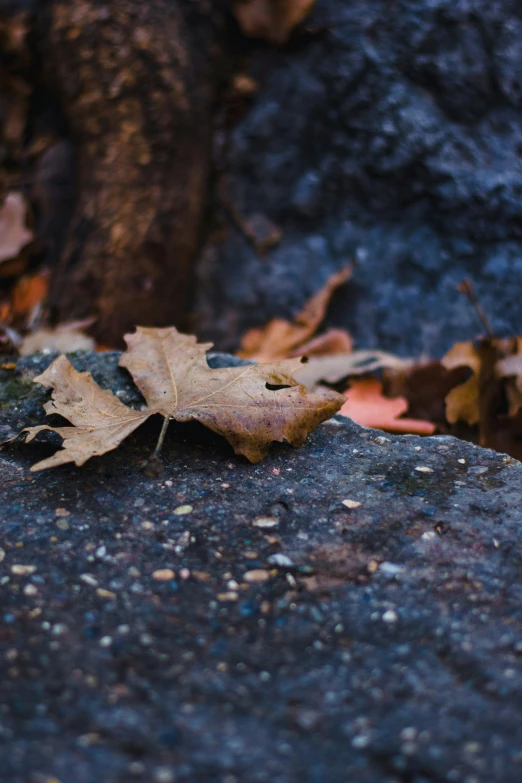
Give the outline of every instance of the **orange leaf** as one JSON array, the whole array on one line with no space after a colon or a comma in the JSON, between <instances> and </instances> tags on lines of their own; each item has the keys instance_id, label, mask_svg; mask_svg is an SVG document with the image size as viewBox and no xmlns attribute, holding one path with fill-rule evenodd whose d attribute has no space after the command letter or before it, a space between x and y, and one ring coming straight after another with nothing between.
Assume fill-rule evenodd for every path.
<instances>
[{"instance_id":1,"label":"orange leaf","mask_svg":"<svg viewBox=\"0 0 522 783\"><path fill-rule=\"evenodd\" d=\"M283 319L274 319L263 327L250 329L242 338L238 355L244 358L251 358L261 362L268 362L303 354L306 346L310 347L309 342L322 322L333 293L348 280L353 270L349 265L330 276L321 290L308 301L292 323ZM346 333L345 346L352 345L349 337ZM337 335L337 349L339 346L339 335Z\"/></svg>"},{"instance_id":2,"label":"orange leaf","mask_svg":"<svg viewBox=\"0 0 522 783\"><path fill-rule=\"evenodd\" d=\"M383 396L382 391L382 383L376 378L367 378L352 382L351 387L345 393L347 400L339 411L340 414L347 416L363 426L375 428L395 433L405 433L423 435L431 435L435 430L435 425L427 421L412 419L402 419L398 418L408 409L408 403L406 399L401 397L390 399Z\"/></svg>"},{"instance_id":3,"label":"orange leaf","mask_svg":"<svg viewBox=\"0 0 522 783\"><path fill-rule=\"evenodd\" d=\"M44 272L22 277L16 284L12 293L12 310L14 315L19 317L29 315L33 309L45 299L48 289L48 274Z\"/></svg>"},{"instance_id":4,"label":"orange leaf","mask_svg":"<svg viewBox=\"0 0 522 783\"><path fill-rule=\"evenodd\" d=\"M287 41L294 27L298 24L309 14L316 0L235 0L233 7L233 11L245 35L260 38L275 44L282 44Z\"/></svg>"}]
</instances>

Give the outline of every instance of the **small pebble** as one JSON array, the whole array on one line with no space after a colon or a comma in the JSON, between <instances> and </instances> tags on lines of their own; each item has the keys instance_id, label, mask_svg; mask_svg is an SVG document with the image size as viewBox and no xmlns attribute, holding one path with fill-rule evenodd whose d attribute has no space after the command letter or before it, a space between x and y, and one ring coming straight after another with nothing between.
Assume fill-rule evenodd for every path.
<instances>
[{"instance_id":1,"label":"small pebble","mask_svg":"<svg viewBox=\"0 0 522 783\"><path fill-rule=\"evenodd\" d=\"M79 578L85 583L89 585L95 587L99 585L98 580L95 579L92 575L85 573L86 574L81 574Z\"/></svg>"},{"instance_id":2,"label":"small pebble","mask_svg":"<svg viewBox=\"0 0 522 783\"><path fill-rule=\"evenodd\" d=\"M457 461L461 464L466 464L466 460L464 459L460 459Z\"/></svg>"},{"instance_id":3,"label":"small pebble","mask_svg":"<svg viewBox=\"0 0 522 783\"><path fill-rule=\"evenodd\" d=\"M390 609L385 612L382 616L382 620L387 623L393 623L397 621L398 620L398 616L396 612L394 610Z\"/></svg>"},{"instance_id":4,"label":"small pebble","mask_svg":"<svg viewBox=\"0 0 522 783\"><path fill-rule=\"evenodd\" d=\"M159 569L152 573L152 578L158 581L169 581L175 579L175 572L169 568Z\"/></svg>"},{"instance_id":5,"label":"small pebble","mask_svg":"<svg viewBox=\"0 0 522 783\"><path fill-rule=\"evenodd\" d=\"M259 528L266 529L274 528L278 526L279 522L278 518L274 517L264 516L266 517L258 517L252 521L252 526Z\"/></svg>"},{"instance_id":6,"label":"small pebble","mask_svg":"<svg viewBox=\"0 0 522 783\"><path fill-rule=\"evenodd\" d=\"M432 531L426 531L426 532L422 534L421 538L425 540L431 540L435 538L436 538L436 532Z\"/></svg>"},{"instance_id":7,"label":"small pebble","mask_svg":"<svg viewBox=\"0 0 522 783\"><path fill-rule=\"evenodd\" d=\"M193 570L192 573L193 578L197 580L198 581L203 582L207 581L211 578L211 574L209 572L197 570Z\"/></svg>"},{"instance_id":8,"label":"small pebble","mask_svg":"<svg viewBox=\"0 0 522 783\"><path fill-rule=\"evenodd\" d=\"M180 505L174 509L174 514L179 516L188 514L192 512L194 508L190 505Z\"/></svg>"},{"instance_id":9,"label":"small pebble","mask_svg":"<svg viewBox=\"0 0 522 783\"><path fill-rule=\"evenodd\" d=\"M294 564L292 560L287 556L281 553L277 553L268 557L268 563L278 566L283 567L292 567Z\"/></svg>"},{"instance_id":10,"label":"small pebble","mask_svg":"<svg viewBox=\"0 0 522 783\"><path fill-rule=\"evenodd\" d=\"M385 561L380 564L380 571L387 576L395 576L404 571L404 567L402 565L396 564L389 562Z\"/></svg>"},{"instance_id":11,"label":"small pebble","mask_svg":"<svg viewBox=\"0 0 522 783\"><path fill-rule=\"evenodd\" d=\"M246 572L243 576L244 580L249 583L262 583L268 580L270 576L269 572L264 569L254 569Z\"/></svg>"},{"instance_id":12,"label":"small pebble","mask_svg":"<svg viewBox=\"0 0 522 783\"><path fill-rule=\"evenodd\" d=\"M105 647L109 647L112 643L112 638L109 636L105 636L101 638L99 642L100 646Z\"/></svg>"},{"instance_id":13,"label":"small pebble","mask_svg":"<svg viewBox=\"0 0 522 783\"><path fill-rule=\"evenodd\" d=\"M186 580L190 578L190 570L187 568L181 568L179 572L179 576L182 580Z\"/></svg>"},{"instance_id":14,"label":"small pebble","mask_svg":"<svg viewBox=\"0 0 522 783\"><path fill-rule=\"evenodd\" d=\"M115 593L111 591L101 588L96 589L96 594L100 597L106 599L114 599L117 597Z\"/></svg>"},{"instance_id":15,"label":"small pebble","mask_svg":"<svg viewBox=\"0 0 522 783\"><path fill-rule=\"evenodd\" d=\"M67 517L71 515L71 512L64 508L55 508L55 513L57 517Z\"/></svg>"},{"instance_id":16,"label":"small pebble","mask_svg":"<svg viewBox=\"0 0 522 783\"><path fill-rule=\"evenodd\" d=\"M352 746L356 749L363 749L369 746L371 742L369 735L357 735L353 737L351 742Z\"/></svg>"},{"instance_id":17,"label":"small pebble","mask_svg":"<svg viewBox=\"0 0 522 783\"><path fill-rule=\"evenodd\" d=\"M155 783L175 783L175 776L173 771L166 767L159 767L156 771L154 775L154 779Z\"/></svg>"},{"instance_id":18,"label":"small pebble","mask_svg":"<svg viewBox=\"0 0 522 783\"><path fill-rule=\"evenodd\" d=\"M415 466L415 471L423 473L431 473L435 472L430 468L426 466L417 466L416 468Z\"/></svg>"},{"instance_id":19,"label":"small pebble","mask_svg":"<svg viewBox=\"0 0 522 783\"><path fill-rule=\"evenodd\" d=\"M229 592L219 593L217 595L217 599L220 601L236 601L238 598L238 593L234 591L227 591Z\"/></svg>"},{"instance_id":20,"label":"small pebble","mask_svg":"<svg viewBox=\"0 0 522 783\"><path fill-rule=\"evenodd\" d=\"M5 556L5 550L1 548L0 549L0 562L2 562L4 560Z\"/></svg>"},{"instance_id":21,"label":"small pebble","mask_svg":"<svg viewBox=\"0 0 522 783\"><path fill-rule=\"evenodd\" d=\"M25 586L23 591L25 595L30 596L32 596L37 595L38 591L36 587L31 584L29 584Z\"/></svg>"},{"instance_id":22,"label":"small pebble","mask_svg":"<svg viewBox=\"0 0 522 783\"><path fill-rule=\"evenodd\" d=\"M342 504L346 507L350 509L354 509L359 507L363 504L361 502L350 499L343 499Z\"/></svg>"},{"instance_id":23,"label":"small pebble","mask_svg":"<svg viewBox=\"0 0 522 783\"><path fill-rule=\"evenodd\" d=\"M18 564L16 564L11 567L11 572L16 575L21 576L27 576L33 574L37 570L35 566Z\"/></svg>"}]
</instances>

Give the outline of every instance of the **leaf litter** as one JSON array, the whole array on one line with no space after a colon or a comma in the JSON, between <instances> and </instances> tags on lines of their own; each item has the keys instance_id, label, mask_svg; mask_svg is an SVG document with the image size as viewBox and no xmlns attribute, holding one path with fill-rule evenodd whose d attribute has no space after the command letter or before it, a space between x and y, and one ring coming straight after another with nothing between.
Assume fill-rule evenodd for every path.
<instances>
[{"instance_id":1,"label":"leaf litter","mask_svg":"<svg viewBox=\"0 0 522 783\"><path fill-rule=\"evenodd\" d=\"M249 330L241 342L240 355L262 361L306 354L311 357L295 371L294 377L310 390L332 387L345 392L346 400L340 412L362 425L397 433L425 435L434 434L449 434L522 459L522 337L496 338L469 280L464 280L458 287L475 308L486 335L473 341L456 342L442 359L404 359L382 351L356 351L347 332L341 340L331 339L332 329L316 334L325 316L332 294L349 280L352 268L346 267L327 280L326 284L305 306L292 322L276 318L264 327Z\"/></svg>"}]
</instances>

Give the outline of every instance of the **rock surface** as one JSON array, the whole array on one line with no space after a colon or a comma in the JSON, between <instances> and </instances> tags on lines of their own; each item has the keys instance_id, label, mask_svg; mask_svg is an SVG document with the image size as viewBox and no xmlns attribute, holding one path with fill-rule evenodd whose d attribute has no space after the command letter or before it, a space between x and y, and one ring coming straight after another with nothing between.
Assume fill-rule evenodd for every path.
<instances>
[{"instance_id":1,"label":"rock surface","mask_svg":"<svg viewBox=\"0 0 522 783\"><path fill-rule=\"evenodd\" d=\"M352 258L359 263L351 284L335 299L331 321L350 327L360 347L379 347L407 354L442 354L454 341L472 338L481 328L471 307L457 294L456 284L468 275L474 279L483 306L499 334L521 332L522 195L522 6L514 0L399 0L391 4L382 0L320 0L308 22L309 31L282 52L268 52L265 47L253 58L252 73L262 88L232 136L227 164L229 192L237 210L247 219L271 221L283 231L282 242L262 258L231 224L227 242L206 248L200 267L199 327L228 351L247 327L264 323L272 317L294 315L331 273Z\"/></svg>"},{"instance_id":2,"label":"rock surface","mask_svg":"<svg viewBox=\"0 0 522 783\"><path fill-rule=\"evenodd\" d=\"M50 450L49 444L14 445L0 452L0 750L3 783L102 783L205 781L220 783L492 783L519 783L522 776L522 466L514 460L450 438L387 437L337 416L316 431L301 450L277 447L264 462L254 467L235 457L225 443L197 427L174 427L164 449L164 475L151 480L138 467L152 447L160 425L141 428L116 451L85 465L30 475L27 468ZM29 380L49 363L49 358L26 357L13 369L0 369L0 418L4 436L26 424L42 423L44 392ZM89 355L72 358L78 369L87 369L127 401L138 402L127 377L116 368L117 355Z\"/></svg>"}]
</instances>

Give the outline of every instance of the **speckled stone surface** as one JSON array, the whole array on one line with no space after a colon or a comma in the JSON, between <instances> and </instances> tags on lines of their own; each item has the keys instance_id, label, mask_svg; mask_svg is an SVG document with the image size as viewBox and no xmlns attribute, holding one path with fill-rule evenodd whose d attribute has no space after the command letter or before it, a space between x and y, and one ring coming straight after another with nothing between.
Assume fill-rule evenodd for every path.
<instances>
[{"instance_id":1,"label":"speckled stone surface","mask_svg":"<svg viewBox=\"0 0 522 783\"><path fill-rule=\"evenodd\" d=\"M164 474L148 479L138 466L153 446L161 422L142 428L116 451L85 464L32 475L27 468L50 451L50 444L18 444L0 451L0 750L2 783L174 783L178 781L220 783L519 783L522 776L522 466L512 459L448 438L392 437L359 427L337 416L321 426L300 451L277 446L266 460L255 467L235 457L225 443L198 427L173 427L164 450ZM46 394L29 381L50 359L26 357L16 370L0 370L0 423L4 432L44 421L40 405ZM75 357L79 369L89 368L126 401L131 401L131 385L111 355Z\"/></svg>"}]
</instances>

